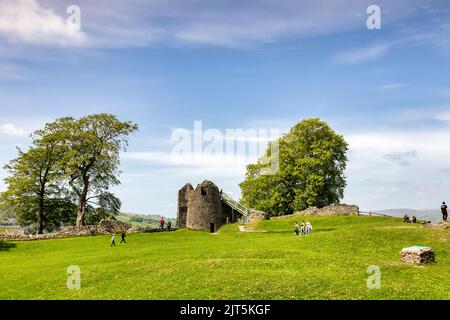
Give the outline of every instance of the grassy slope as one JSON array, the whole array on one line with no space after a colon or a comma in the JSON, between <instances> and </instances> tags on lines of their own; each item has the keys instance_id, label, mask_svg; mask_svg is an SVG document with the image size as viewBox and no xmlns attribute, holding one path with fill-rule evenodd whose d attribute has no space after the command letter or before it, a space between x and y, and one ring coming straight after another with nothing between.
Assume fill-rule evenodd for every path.
<instances>
[{"instance_id":1,"label":"grassy slope","mask_svg":"<svg viewBox=\"0 0 450 320\"><path fill-rule=\"evenodd\" d=\"M224 226L217 235L196 231L180 230L175 232L129 235L127 244L109 248L109 236L7 243L14 247L0 249L0 299L58 299L62 298L75 299L362 299L450 299L450 279L449 230L438 230L415 228L408 228L398 219L391 218L346 216L342 217L318 217L311 219L314 227L312 236L293 239L292 232L294 218L264 221L256 227L267 232L239 233L234 225ZM430 245L436 250L437 264L417 267L399 261L400 248L412 245ZM79 265L82 272L81 290L70 290L66 288L66 267L72 264ZM378 290L368 290L366 286L367 275L366 270L369 265L379 265L382 272L382 287Z\"/></svg>"}]
</instances>

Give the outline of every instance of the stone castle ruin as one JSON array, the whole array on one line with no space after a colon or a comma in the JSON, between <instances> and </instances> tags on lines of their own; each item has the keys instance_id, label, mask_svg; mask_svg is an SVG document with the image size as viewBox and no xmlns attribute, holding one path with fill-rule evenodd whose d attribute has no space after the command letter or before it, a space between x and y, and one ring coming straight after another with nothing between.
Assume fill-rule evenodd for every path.
<instances>
[{"instance_id":1,"label":"stone castle ruin","mask_svg":"<svg viewBox=\"0 0 450 320\"><path fill-rule=\"evenodd\" d=\"M245 207L220 190L212 181L205 180L194 189L192 185L188 183L179 190L178 195L177 222L176 228L187 228L195 230L205 230L214 233L221 226L225 224L240 221L244 224L257 220L270 219L269 215L265 212ZM294 215L316 215L320 216L333 215L359 215L359 207L355 205L335 204L321 208L312 207L300 212L295 212ZM280 216L275 218L284 218L287 216Z\"/></svg>"},{"instance_id":2,"label":"stone castle ruin","mask_svg":"<svg viewBox=\"0 0 450 320\"><path fill-rule=\"evenodd\" d=\"M221 192L217 186L211 181L205 180L194 189L189 183L179 190L178 195L177 222L177 228L187 228L195 230L206 230L215 233L220 226L228 223L232 223L246 219L248 209Z\"/></svg>"}]
</instances>

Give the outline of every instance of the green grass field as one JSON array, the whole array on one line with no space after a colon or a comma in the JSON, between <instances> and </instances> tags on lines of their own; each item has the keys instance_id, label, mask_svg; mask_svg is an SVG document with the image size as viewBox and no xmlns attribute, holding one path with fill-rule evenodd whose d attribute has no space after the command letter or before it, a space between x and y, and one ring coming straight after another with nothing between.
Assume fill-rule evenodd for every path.
<instances>
[{"instance_id":1,"label":"green grass field","mask_svg":"<svg viewBox=\"0 0 450 320\"><path fill-rule=\"evenodd\" d=\"M237 225L225 225L216 235L198 231L181 230L174 232L128 235L127 244L111 248L109 244L110 236L105 236L23 242L4 242L0 244L0 299L7 299L450 299L450 279L449 230L424 229L413 225L407 225L394 218L354 216L318 217L310 219L314 226L313 235L299 239L293 237L293 218L265 221L256 226L256 232L242 233L237 230ZM401 262L399 258L399 251L404 247L413 245L433 246L436 254L436 263L419 267ZM66 286L66 270L69 265L78 265L81 269L81 290L69 290ZM367 269L370 264L381 267L381 288L369 290L367 286Z\"/></svg>"}]
</instances>

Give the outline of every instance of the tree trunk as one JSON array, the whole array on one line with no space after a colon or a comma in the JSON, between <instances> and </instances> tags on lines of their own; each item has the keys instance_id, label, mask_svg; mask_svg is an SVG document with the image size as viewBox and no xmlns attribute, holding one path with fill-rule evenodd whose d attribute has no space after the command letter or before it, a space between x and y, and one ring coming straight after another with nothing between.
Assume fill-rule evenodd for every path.
<instances>
[{"instance_id":1,"label":"tree trunk","mask_svg":"<svg viewBox=\"0 0 450 320\"><path fill-rule=\"evenodd\" d=\"M44 194L42 191L39 196L39 205L37 219L37 234L42 234L43 232L43 225L44 207Z\"/></svg>"},{"instance_id":2,"label":"tree trunk","mask_svg":"<svg viewBox=\"0 0 450 320\"><path fill-rule=\"evenodd\" d=\"M84 186L79 198L79 202L77 210L77 216L76 227L80 227L85 225L85 216L87 201L87 197L89 185L89 180L87 177L83 177L83 180Z\"/></svg>"}]
</instances>

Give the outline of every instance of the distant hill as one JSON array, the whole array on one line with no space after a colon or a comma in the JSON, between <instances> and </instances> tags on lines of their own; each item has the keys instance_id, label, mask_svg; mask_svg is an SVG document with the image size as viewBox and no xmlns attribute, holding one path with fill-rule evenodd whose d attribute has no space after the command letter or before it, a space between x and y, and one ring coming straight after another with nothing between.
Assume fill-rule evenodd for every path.
<instances>
[{"instance_id":1,"label":"distant hill","mask_svg":"<svg viewBox=\"0 0 450 320\"><path fill-rule=\"evenodd\" d=\"M442 217L440 209L431 209L419 210L403 208L401 209L390 209L374 211L374 212L398 217L402 217L406 214L410 217L414 215L415 216L419 219L422 220L439 221L443 218Z\"/></svg>"},{"instance_id":2,"label":"distant hill","mask_svg":"<svg viewBox=\"0 0 450 320\"><path fill-rule=\"evenodd\" d=\"M134 227L138 226L145 227L154 227L159 226L159 221L161 216L156 214L152 214L148 215L144 214L128 213L120 213L116 218L121 221L124 222L131 224ZM176 223L176 219L172 218L165 218L166 223L170 220L173 227Z\"/></svg>"}]
</instances>

